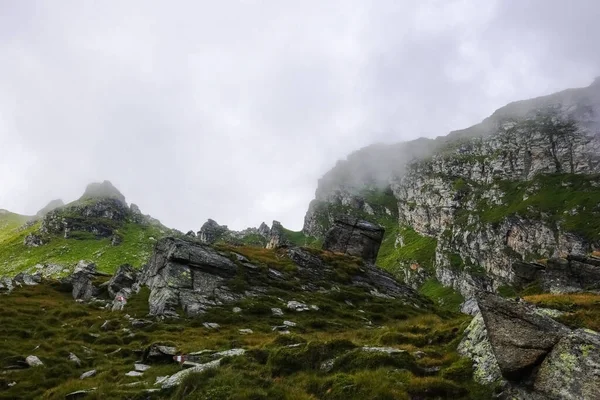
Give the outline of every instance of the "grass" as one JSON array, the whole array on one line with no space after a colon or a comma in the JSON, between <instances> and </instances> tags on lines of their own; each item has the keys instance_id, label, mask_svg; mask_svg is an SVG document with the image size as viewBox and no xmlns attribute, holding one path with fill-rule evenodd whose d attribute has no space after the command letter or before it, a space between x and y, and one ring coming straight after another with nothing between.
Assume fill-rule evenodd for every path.
<instances>
[{"instance_id":1,"label":"grass","mask_svg":"<svg viewBox=\"0 0 600 400\"><path fill-rule=\"evenodd\" d=\"M381 299L355 289L342 287L340 292L332 291L328 293L280 292L247 299L235 304L215 308L195 319L154 320L152 325L135 330L126 318L125 313L141 319L147 312L147 289L132 297L123 311L112 313L95 306L75 302L58 284L46 283L37 286L18 288L9 295L0 297L0 369L27 355L36 355L45 363L44 367L25 370L9 370L0 377L0 399L63 399L67 393L92 387L98 389L87 397L93 399L173 398L186 399L323 399L360 398L373 399L432 398L448 395L458 400L486 390L472 381L460 368L456 345L471 317L456 314L438 313L432 309L417 309L398 300ZM153 387L156 376L169 375L181 370L176 363L155 364L139 379L124 376L151 343L174 344L183 354L204 349L221 350L242 347L248 351L245 356L225 358L219 369L189 376L177 389L144 395L142 390ZM285 301L292 299L319 306L319 310L301 313L286 311L283 317L272 316L271 307L285 308ZM380 346L385 344L406 352L393 355L363 352L361 346ZM281 335L271 329L285 319L297 322L290 335ZM96 377L79 380L81 373L92 369L98 370ZM424 375L423 368L439 365L442 372ZM67 360L70 351L83 361L79 367ZM221 326L218 331L205 328L203 322L218 322ZM321 369L322 363L333 360L330 371ZM421 350L425 356L416 360L411 354ZM238 332L242 328L254 330L251 334L243 335ZM404 335L407 340L389 339L394 334ZM106 320L111 320L109 330L100 329ZM241 307L242 313L232 313L233 306ZM343 302L342 298L352 298L352 305ZM143 382L138 386L125 386L135 382Z\"/></svg>"},{"instance_id":2,"label":"grass","mask_svg":"<svg viewBox=\"0 0 600 400\"><path fill-rule=\"evenodd\" d=\"M409 227L400 227L399 227L396 221L394 226L387 230L378 256L377 263L381 267L394 273L398 268L405 268L414 264L431 272L434 270L435 254L437 243L437 239L427 236L421 235L413 229ZM401 236L403 240L403 245L396 246L396 237Z\"/></svg>"},{"instance_id":3,"label":"grass","mask_svg":"<svg viewBox=\"0 0 600 400\"><path fill-rule=\"evenodd\" d=\"M13 275L39 263L54 263L72 266L82 259L96 262L100 271L112 273L121 265L127 263L139 267L149 260L154 244L150 237L157 239L163 235L158 227L127 222L117 231L123 238L122 243L117 246L112 246L110 238L96 239L84 234L67 239L61 236L53 236L45 245L38 247L28 247L23 244L24 237L30 233L36 232L39 227L38 223L21 232L15 234L5 240L0 247L0 274Z\"/></svg>"},{"instance_id":4,"label":"grass","mask_svg":"<svg viewBox=\"0 0 600 400\"><path fill-rule=\"evenodd\" d=\"M523 297L527 301L541 307L556 309L566 313L557 319L560 321L573 328L588 328L596 331L600 331L600 294L586 293L579 293L575 294L540 294Z\"/></svg>"},{"instance_id":5,"label":"grass","mask_svg":"<svg viewBox=\"0 0 600 400\"><path fill-rule=\"evenodd\" d=\"M449 287L444 286L435 279L429 279L420 287L419 292L426 297L433 301L437 305L443 309L458 312L462 303L464 302L464 297L459 293Z\"/></svg>"},{"instance_id":6,"label":"grass","mask_svg":"<svg viewBox=\"0 0 600 400\"><path fill-rule=\"evenodd\" d=\"M31 217L26 216L13 213L9 212L5 210L0 210L0 244L17 234L18 229L26 223Z\"/></svg>"}]
</instances>

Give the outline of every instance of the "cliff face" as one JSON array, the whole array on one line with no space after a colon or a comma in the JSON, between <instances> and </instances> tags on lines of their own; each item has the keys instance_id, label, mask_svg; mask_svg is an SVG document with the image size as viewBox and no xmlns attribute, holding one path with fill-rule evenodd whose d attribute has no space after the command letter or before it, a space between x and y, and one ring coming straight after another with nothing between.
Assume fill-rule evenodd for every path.
<instances>
[{"instance_id":1,"label":"cliff face","mask_svg":"<svg viewBox=\"0 0 600 400\"><path fill-rule=\"evenodd\" d=\"M338 213L368 215L388 229L378 263L396 272L416 287L434 276L446 286L451 286L470 297L475 287L497 290L516 283L515 264L536 261L538 266L545 267L547 260L591 253L600 246L600 177L600 86L594 84L587 88L573 89L536 99L511 104L499 110L479 125L433 140L423 140L391 146L372 147L356 153L338 165L323 178L305 219L304 233L318 236L329 227L329 221ZM393 198L364 196L369 190L392 194ZM552 290L567 289L555 284Z\"/></svg>"}]
</instances>

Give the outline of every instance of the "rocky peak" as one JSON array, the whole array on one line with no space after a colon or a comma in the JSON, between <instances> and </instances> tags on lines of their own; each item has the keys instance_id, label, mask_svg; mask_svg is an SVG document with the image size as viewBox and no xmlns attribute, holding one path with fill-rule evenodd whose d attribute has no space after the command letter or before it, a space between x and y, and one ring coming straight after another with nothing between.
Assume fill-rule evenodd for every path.
<instances>
[{"instance_id":1,"label":"rocky peak","mask_svg":"<svg viewBox=\"0 0 600 400\"><path fill-rule=\"evenodd\" d=\"M269 240L266 246L267 249L273 249L284 246L289 243L288 242L285 235L285 231L283 225L278 221L274 220L271 227L269 235Z\"/></svg>"},{"instance_id":2,"label":"rocky peak","mask_svg":"<svg viewBox=\"0 0 600 400\"><path fill-rule=\"evenodd\" d=\"M51 201L45 206L36 213L36 216L41 217L45 216L47 213L65 205L65 204L62 199L56 199Z\"/></svg>"},{"instance_id":3,"label":"rocky peak","mask_svg":"<svg viewBox=\"0 0 600 400\"><path fill-rule=\"evenodd\" d=\"M110 182L110 181L106 180L101 183L92 183L88 185L85 191L80 200L94 199L103 198L109 198L116 199L123 203L126 203L126 200L123 194Z\"/></svg>"},{"instance_id":4,"label":"rocky peak","mask_svg":"<svg viewBox=\"0 0 600 400\"><path fill-rule=\"evenodd\" d=\"M226 225L220 225L215 221L209 218L202 226L200 230L197 235L202 243L210 244L214 243L226 234L229 230Z\"/></svg>"}]
</instances>

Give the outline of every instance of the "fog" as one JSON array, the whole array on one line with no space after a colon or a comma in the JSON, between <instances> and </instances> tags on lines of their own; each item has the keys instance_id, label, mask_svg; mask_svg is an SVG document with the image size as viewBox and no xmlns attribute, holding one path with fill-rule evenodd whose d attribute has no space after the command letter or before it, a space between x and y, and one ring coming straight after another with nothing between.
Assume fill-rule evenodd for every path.
<instances>
[{"instance_id":1,"label":"fog","mask_svg":"<svg viewBox=\"0 0 600 400\"><path fill-rule=\"evenodd\" d=\"M89 182L109 180L132 202L170 227L197 230L208 217L237 230L277 219L290 229L301 229L307 205L314 196L318 179L349 153L375 142L394 143L422 137L432 138L477 123L508 102L547 94L570 87L586 86L600 73L599 26L600 3L593 0L575 0L567 4L558 0L363 1L345 0L288 2L280 1L144 1L24 0L0 2L0 207L31 216L52 199L76 200Z\"/></svg>"}]
</instances>

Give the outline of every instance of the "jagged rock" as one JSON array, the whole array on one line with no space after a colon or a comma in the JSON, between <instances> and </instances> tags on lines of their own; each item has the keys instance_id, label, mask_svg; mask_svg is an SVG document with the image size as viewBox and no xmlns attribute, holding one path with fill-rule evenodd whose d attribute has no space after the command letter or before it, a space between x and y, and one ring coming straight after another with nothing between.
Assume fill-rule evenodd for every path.
<instances>
[{"instance_id":1,"label":"jagged rock","mask_svg":"<svg viewBox=\"0 0 600 400\"><path fill-rule=\"evenodd\" d=\"M282 310L280 309L282 308L271 308L272 314L275 316L282 316L284 315Z\"/></svg>"},{"instance_id":2,"label":"jagged rock","mask_svg":"<svg viewBox=\"0 0 600 400\"><path fill-rule=\"evenodd\" d=\"M41 276L38 274L32 275L25 273L19 273L14 277L13 282L16 285L23 286L21 285L30 286L34 286L40 283L41 281Z\"/></svg>"},{"instance_id":3,"label":"jagged rock","mask_svg":"<svg viewBox=\"0 0 600 400\"><path fill-rule=\"evenodd\" d=\"M537 374L534 386L536 391L542 393L552 399L579 400L598 399L600 395L600 333L588 330L577 330L563 338L557 343L542 364Z\"/></svg>"},{"instance_id":4,"label":"jagged rock","mask_svg":"<svg viewBox=\"0 0 600 400\"><path fill-rule=\"evenodd\" d=\"M97 373L97 371L95 370L89 370L91 371L84 372L80 377L81 380L95 376Z\"/></svg>"},{"instance_id":5,"label":"jagged rock","mask_svg":"<svg viewBox=\"0 0 600 400\"><path fill-rule=\"evenodd\" d=\"M335 219L333 227L328 231L322 248L329 251L347 254L353 256L360 257L368 262L374 262L377 256L383 237L385 230L380 226L372 223L348 216L340 216Z\"/></svg>"},{"instance_id":6,"label":"jagged rock","mask_svg":"<svg viewBox=\"0 0 600 400\"><path fill-rule=\"evenodd\" d=\"M72 295L75 300L80 300L87 301L91 299L93 295L95 290L90 274L82 270L71 275L71 276L68 280L72 286Z\"/></svg>"},{"instance_id":7,"label":"jagged rock","mask_svg":"<svg viewBox=\"0 0 600 400\"><path fill-rule=\"evenodd\" d=\"M13 290L14 286L12 279L7 277L0 277L0 294L5 293L3 294L7 294L9 293Z\"/></svg>"},{"instance_id":8,"label":"jagged rock","mask_svg":"<svg viewBox=\"0 0 600 400\"><path fill-rule=\"evenodd\" d=\"M173 356L177 355L177 348L175 347L158 344L153 344L144 350L144 353L142 359L143 362L152 364L153 363L169 363L173 361Z\"/></svg>"},{"instance_id":9,"label":"jagged rock","mask_svg":"<svg viewBox=\"0 0 600 400\"><path fill-rule=\"evenodd\" d=\"M198 233L198 237L202 243L211 244L215 242L221 238L225 234L229 231L228 227L219 225L217 222L209 218L206 224L205 222Z\"/></svg>"},{"instance_id":10,"label":"jagged rock","mask_svg":"<svg viewBox=\"0 0 600 400\"><path fill-rule=\"evenodd\" d=\"M28 366L31 367L41 367L45 365L43 363L37 356L31 355L27 357L26 357L25 361Z\"/></svg>"},{"instance_id":11,"label":"jagged rock","mask_svg":"<svg viewBox=\"0 0 600 400\"><path fill-rule=\"evenodd\" d=\"M482 292L477 297L478 304L486 327L489 339L502 374L507 379L513 381L524 380L544 359L558 341L570 332L568 328L550 318L537 313L534 308L523 303L504 299L494 294Z\"/></svg>"},{"instance_id":12,"label":"jagged rock","mask_svg":"<svg viewBox=\"0 0 600 400\"><path fill-rule=\"evenodd\" d=\"M600 258L574 254L570 254L565 258L552 258L546 261L545 265L533 262L529 263L521 262L515 262L512 266L514 277L513 283L517 288L521 289L531 284L537 284L545 291L558 292L562 293L567 292L575 292L585 290L596 290L600 289Z\"/></svg>"},{"instance_id":13,"label":"jagged rock","mask_svg":"<svg viewBox=\"0 0 600 400\"><path fill-rule=\"evenodd\" d=\"M461 311L462 313L475 316L476 315L480 312L479 307L475 298L468 298L461 306Z\"/></svg>"},{"instance_id":14,"label":"jagged rock","mask_svg":"<svg viewBox=\"0 0 600 400\"><path fill-rule=\"evenodd\" d=\"M65 205L62 199L57 199L49 202L46 206L39 210L36 214L37 217L43 217L48 213L56 209L64 206Z\"/></svg>"},{"instance_id":15,"label":"jagged rock","mask_svg":"<svg viewBox=\"0 0 600 400\"><path fill-rule=\"evenodd\" d=\"M458 353L469 358L473 361L474 373L474 378L477 382L485 385L502 380L502 375L491 344L489 340L487 330L481 313L477 313L465 331L463 338L458 347Z\"/></svg>"},{"instance_id":16,"label":"jagged rock","mask_svg":"<svg viewBox=\"0 0 600 400\"><path fill-rule=\"evenodd\" d=\"M258 234L265 238L267 238L269 237L271 232L271 228L264 222L262 222L258 229Z\"/></svg>"},{"instance_id":17,"label":"jagged rock","mask_svg":"<svg viewBox=\"0 0 600 400\"><path fill-rule=\"evenodd\" d=\"M282 225L279 221L273 221L270 231L267 245L266 246L267 249L273 249L285 246L289 244L289 242L285 236L285 231Z\"/></svg>"},{"instance_id":18,"label":"jagged rock","mask_svg":"<svg viewBox=\"0 0 600 400\"><path fill-rule=\"evenodd\" d=\"M25 246L30 247L38 247L43 245L44 244L43 240L41 236L33 233L29 233L25 238L23 242Z\"/></svg>"},{"instance_id":19,"label":"jagged rock","mask_svg":"<svg viewBox=\"0 0 600 400\"><path fill-rule=\"evenodd\" d=\"M187 232L186 235L186 236L194 238L197 236L195 232L192 230L191 230Z\"/></svg>"},{"instance_id":20,"label":"jagged rock","mask_svg":"<svg viewBox=\"0 0 600 400\"><path fill-rule=\"evenodd\" d=\"M111 296L114 297L125 288L130 289L137 280L138 271L132 266L128 264L124 264L119 267L108 283L107 286L108 291Z\"/></svg>"},{"instance_id":21,"label":"jagged rock","mask_svg":"<svg viewBox=\"0 0 600 400\"><path fill-rule=\"evenodd\" d=\"M131 326L134 328L139 329L153 324L153 322L149 320L136 319L132 319L134 320L131 320Z\"/></svg>"},{"instance_id":22,"label":"jagged rock","mask_svg":"<svg viewBox=\"0 0 600 400\"><path fill-rule=\"evenodd\" d=\"M297 326L297 323L291 321L287 321L287 320L283 322L283 326L284 325L288 327L293 327Z\"/></svg>"}]
</instances>

